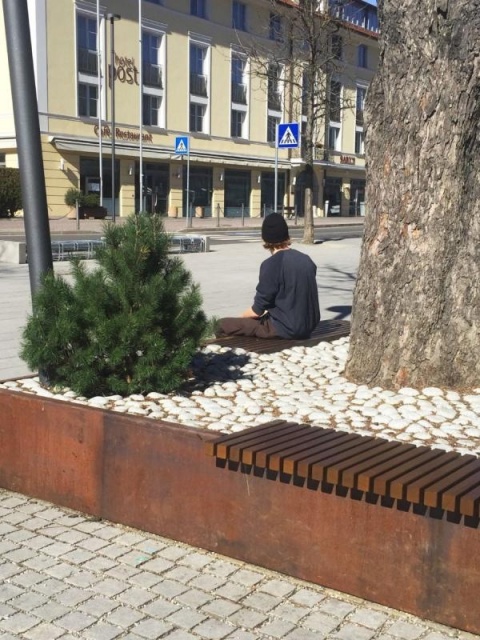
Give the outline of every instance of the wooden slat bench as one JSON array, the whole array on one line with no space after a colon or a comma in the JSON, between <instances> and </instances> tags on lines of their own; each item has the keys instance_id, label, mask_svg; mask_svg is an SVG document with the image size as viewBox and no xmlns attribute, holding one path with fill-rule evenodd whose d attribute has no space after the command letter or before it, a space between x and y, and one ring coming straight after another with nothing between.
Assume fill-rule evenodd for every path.
<instances>
[{"instance_id":1,"label":"wooden slat bench","mask_svg":"<svg viewBox=\"0 0 480 640\"><path fill-rule=\"evenodd\" d=\"M472 455L466 455L392 441L307 425L278 420L231 435L223 435L205 444L206 453L224 463L231 462L230 468L238 468L240 464L254 467L267 473L269 478L278 478L298 484L321 484L323 488L337 487L350 492L357 500L363 495L376 496L391 502L400 501L435 510L441 510L476 520L480 517L480 459Z\"/></svg>"},{"instance_id":2,"label":"wooden slat bench","mask_svg":"<svg viewBox=\"0 0 480 640\"><path fill-rule=\"evenodd\" d=\"M321 321L313 332L310 338L302 340L293 340L281 338L265 339L243 336L229 336L208 340L205 344L214 344L232 348L242 348L249 352L267 354L277 352L297 346L313 346L321 342L329 342L350 335L350 322L343 320L332 320Z\"/></svg>"}]
</instances>

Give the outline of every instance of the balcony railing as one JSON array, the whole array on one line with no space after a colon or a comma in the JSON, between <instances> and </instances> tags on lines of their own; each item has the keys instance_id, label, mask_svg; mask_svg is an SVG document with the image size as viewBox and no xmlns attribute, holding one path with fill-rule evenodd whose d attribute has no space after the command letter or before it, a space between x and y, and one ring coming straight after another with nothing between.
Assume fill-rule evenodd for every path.
<instances>
[{"instance_id":1,"label":"balcony railing","mask_svg":"<svg viewBox=\"0 0 480 640\"><path fill-rule=\"evenodd\" d=\"M232 102L245 105L247 104L247 98L246 85L237 83L232 83L231 87L232 95Z\"/></svg>"},{"instance_id":2,"label":"balcony railing","mask_svg":"<svg viewBox=\"0 0 480 640\"><path fill-rule=\"evenodd\" d=\"M93 75L97 75L97 69L98 59L97 52L82 47L78 47L77 52L77 63L79 72L88 74Z\"/></svg>"},{"instance_id":3,"label":"balcony railing","mask_svg":"<svg viewBox=\"0 0 480 640\"><path fill-rule=\"evenodd\" d=\"M203 97L207 97L207 79L205 75L196 74L191 72L190 77L190 93L194 95Z\"/></svg>"},{"instance_id":4,"label":"balcony railing","mask_svg":"<svg viewBox=\"0 0 480 640\"><path fill-rule=\"evenodd\" d=\"M162 66L151 63L143 63L142 68L143 80L143 84L147 86L163 89L162 74Z\"/></svg>"},{"instance_id":5,"label":"balcony railing","mask_svg":"<svg viewBox=\"0 0 480 640\"><path fill-rule=\"evenodd\" d=\"M268 94L268 107L270 110L277 111L281 111L282 101L282 99L281 94L275 91L269 91Z\"/></svg>"}]
</instances>

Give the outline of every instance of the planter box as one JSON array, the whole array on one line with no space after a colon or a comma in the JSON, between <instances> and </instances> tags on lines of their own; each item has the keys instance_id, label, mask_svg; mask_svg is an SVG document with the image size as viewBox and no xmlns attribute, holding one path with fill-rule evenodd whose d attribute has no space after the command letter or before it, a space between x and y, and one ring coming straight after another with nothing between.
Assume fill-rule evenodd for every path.
<instances>
[{"instance_id":1,"label":"planter box","mask_svg":"<svg viewBox=\"0 0 480 640\"><path fill-rule=\"evenodd\" d=\"M420 512L400 502L385 506L372 495L353 495L336 491L334 487L299 486L262 475L257 468L241 467L232 472L204 453L205 444L218 436L209 432L0 389L0 486L5 488L223 554L474 633L480 633L480 535L478 522L451 521L447 514Z\"/></svg>"}]
</instances>

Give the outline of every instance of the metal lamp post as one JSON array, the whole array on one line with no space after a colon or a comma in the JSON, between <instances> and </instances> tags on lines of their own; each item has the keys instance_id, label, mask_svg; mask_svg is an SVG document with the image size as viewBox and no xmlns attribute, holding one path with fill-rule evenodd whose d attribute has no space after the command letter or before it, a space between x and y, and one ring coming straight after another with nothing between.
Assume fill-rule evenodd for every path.
<instances>
[{"instance_id":1,"label":"metal lamp post","mask_svg":"<svg viewBox=\"0 0 480 640\"><path fill-rule=\"evenodd\" d=\"M114 22L121 19L121 16L117 14L108 13L107 18L110 22L110 38L111 50L110 73L111 108L111 168L112 174L111 179L112 201L112 219L115 224L116 219L115 184L115 66L114 27Z\"/></svg>"}]
</instances>

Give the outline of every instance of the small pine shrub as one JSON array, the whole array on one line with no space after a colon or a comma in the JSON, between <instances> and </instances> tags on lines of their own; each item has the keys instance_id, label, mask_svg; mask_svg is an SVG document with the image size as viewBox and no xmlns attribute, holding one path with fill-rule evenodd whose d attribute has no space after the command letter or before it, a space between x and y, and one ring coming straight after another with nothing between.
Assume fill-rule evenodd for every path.
<instances>
[{"instance_id":1,"label":"small pine shrub","mask_svg":"<svg viewBox=\"0 0 480 640\"><path fill-rule=\"evenodd\" d=\"M131 217L122 225L107 224L104 229L105 246L97 250L98 267L88 272L80 260L72 263L73 284L52 273L48 273L33 301L33 309L23 333L21 356L32 369L40 370L51 386L68 387L85 396L158 392L167 393L178 388L184 381L194 354L211 327L201 307L202 302L198 286L194 284L181 259L168 254L169 237L164 231L161 219L156 216L137 215Z\"/></svg>"}]
</instances>

